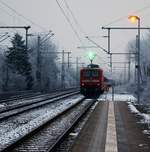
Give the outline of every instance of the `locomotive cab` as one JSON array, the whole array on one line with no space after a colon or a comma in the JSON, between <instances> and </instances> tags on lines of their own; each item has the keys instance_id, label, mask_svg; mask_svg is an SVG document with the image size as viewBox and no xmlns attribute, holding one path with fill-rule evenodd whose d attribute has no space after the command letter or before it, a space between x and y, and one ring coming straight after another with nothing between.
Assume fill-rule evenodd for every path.
<instances>
[{"instance_id":1,"label":"locomotive cab","mask_svg":"<svg viewBox=\"0 0 150 152\"><path fill-rule=\"evenodd\" d=\"M95 65L91 64L87 66L87 68L84 68L80 70L80 90L81 94L82 94L87 97L88 97L92 98L91 97L95 98L99 97L100 93L101 95L103 91L102 88L103 82L104 80L102 68L101 70L98 65Z\"/></svg>"}]
</instances>

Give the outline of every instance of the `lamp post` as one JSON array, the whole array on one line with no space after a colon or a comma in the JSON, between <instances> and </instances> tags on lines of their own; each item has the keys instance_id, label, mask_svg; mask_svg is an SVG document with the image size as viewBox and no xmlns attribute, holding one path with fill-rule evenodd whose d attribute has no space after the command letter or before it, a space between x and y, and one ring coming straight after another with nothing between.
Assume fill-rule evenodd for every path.
<instances>
[{"instance_id":1,"label":"lamp post","mask_svg":"<svg viewBox=\"0 0 150 152\"><path fill-rule=\"evenodd\" d=\"M139 104L140 102L140 18L137 16L129 16L128 19L132 22L136 22L137 20L138 26L138 37L137 52L137 56L138 62L137 66L136 66L138 71L137 78L137 99Z\"/></svg>"}]
</instances>

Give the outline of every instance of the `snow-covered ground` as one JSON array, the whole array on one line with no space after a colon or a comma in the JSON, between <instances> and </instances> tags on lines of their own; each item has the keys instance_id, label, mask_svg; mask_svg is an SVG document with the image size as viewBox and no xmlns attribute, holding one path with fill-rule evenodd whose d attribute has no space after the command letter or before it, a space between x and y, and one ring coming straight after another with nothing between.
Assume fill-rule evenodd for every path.
<instances>
[{"instance_id":1,"label":"snow-covered ground","mask_svg":"<svg viewBox=\"0 0 150 152\"><path fill-rule=\"evenodd\" d=\"M134 105L135 102L136 104L137 99L131 94L126 92L124 88L121 88L120 91L118 87L115 91L117 91L113 94L115 95L112 95L112 90L111 90L106 94L102 94L104 95L100 96L98 100L101 101L121 101L128 102L128 105L129 109L131 112L136 114L137 115L141 116L142 120L141 118L140 123L142 123L147 124L148 128L144 130L143 131L144 134L146 134L150 135L150 114L141 113ZM145 106L147 106L146 104Z\"/></svg>"},{"instance_id":2,"label":"snow-covered ground","mask_svg":"<svg viewBox=\"0 0 150 152\"><path fill-rule=\"evenodd\" d=\"M150 134L150 114L141 113L133 104L134 103L128 102L128 106L131 112L136 114L137 115L141 116L142 118L143 119L139 122L146 124L147 124L148 128L147 130L143 130L143 133L146 134Z\"/></svg>"},{"instance_id":3,"label":"snow-covered ground","mask_svg":"<svg viewBox=\"0 0 150 152\"><path fill-rule=\"evenodd\" d=\"M109 90L109 92L104 94L99 97L100 102L101 100L112 101L112 100L115 101L129 101L134 102L138 100L134 97L134 95L128 92L127 91L127 86L125 85L121 85L123 86L118 86L114 87L114 91L112 91L112 89ZM111 93L113 92L113 94Z\"/></svg>"},{"instance_id":4,"label":"snow-covered ground","mask_svg":"<svg viewBox=\"0 0 150 152\"><path fill-rule=\"evenodd\" d=\"M114 94L114 99L113 96L111 93L107 93L109 94L105 94L101 96L100 96L99 100L105 100L112 101L113 98L113 101L132 101L132 102L136 101L136 99L133 95L129 94Z\"/></svg>"},{"instance_id":5,"label":"snow-covered ground","mask_svg":"<svg viewBox=\"0 0 150 152\"><path fill-rule=\"evenodd\" d=\"M111 100L116 101L128 101L135 102L136 100L136 98L131 94L116 94L116 92L113 96L111 92L108 93L100 96L98 100L100 101L104 101L102 100L107 101L113 101Z\"/></svg>"},{"instance_id":6,"label":"snow-covered ground","mask_svg":"<svg viewBox=\"0 0 150 152\"><path fill-rule=\"evenodd\" d=\"M41 108L34 109L30 111L25 112L16 116L14 116L10 118L7 119L9 120L5 120L1 122L0 123L0 147L1 147L0 149L9 143L14 142L12 141L18 139L26 134L38 126L40 126L42 123L47 121L62 111L67 107L69 107L73 104L75 104L79 100L84 97L82 96L76 95L69 99L64 100L60 101L56 104L52 104L45 106L44 106Z\"/></svg>"}]
</instances>

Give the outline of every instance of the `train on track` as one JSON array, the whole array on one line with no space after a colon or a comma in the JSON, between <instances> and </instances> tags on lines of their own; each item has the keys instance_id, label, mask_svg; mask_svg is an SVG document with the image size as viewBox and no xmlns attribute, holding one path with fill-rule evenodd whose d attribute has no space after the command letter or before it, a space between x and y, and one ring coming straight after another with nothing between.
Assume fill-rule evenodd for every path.
<instances>
[{"instance_id":1,"label":"train on track","mask_svg":"<svg viewBox=\"0 0 150 152\"><path fill-rule=\"evenodd\" d=\"M84 95L86 97L93 98L97 98L106 91L108 91L111 86L110 80L105 77L104 76L103 71L98 65L94 64L91 64L86 67L81 69L80 70L80 93Z\"/></svg>"}]
</instances>

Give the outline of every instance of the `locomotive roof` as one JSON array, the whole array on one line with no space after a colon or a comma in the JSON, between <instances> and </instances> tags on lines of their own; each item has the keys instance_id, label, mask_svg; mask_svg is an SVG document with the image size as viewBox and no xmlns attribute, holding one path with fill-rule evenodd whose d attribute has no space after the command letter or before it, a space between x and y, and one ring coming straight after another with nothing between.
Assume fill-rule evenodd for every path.
<instances>
[{"instance_id":1,"label":"locomotive roof","mask_svg":"<svg viewBox=\"0 0 150 152\"><path fill-rule=\"evenodd\" d=\"M88 69L93 70L91 69L95 70L93 69L98 70L104 71L100 68L93 68L89 67L85 67L80 70L90 70Z\"/></svg>"},{"instance_id":2,"label":"locomotive roof","mask_svg":"<svg viewBox=\"0 0 150 152\"><path fill-rule=\"evenodd\" d=\"M90 64L86 67L89 68L99 68L99 65L95 64Z\"/></svg>"}]
</instances>

